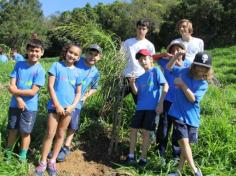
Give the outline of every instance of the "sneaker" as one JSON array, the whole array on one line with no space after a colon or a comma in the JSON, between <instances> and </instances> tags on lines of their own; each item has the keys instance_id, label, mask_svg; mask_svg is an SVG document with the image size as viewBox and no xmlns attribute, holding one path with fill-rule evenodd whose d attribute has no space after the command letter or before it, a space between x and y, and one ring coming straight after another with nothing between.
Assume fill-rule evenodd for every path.
<instances>
[{"instance_id":1,"label":"sneaker","mask_svg":"<svg viewBox=\"0 0 236 176\"><path fill-rule=\"evenodd\" d=\"M68 154L70 153L70 149L67 147L62 147L57 157L57 161L59 162L63 162Z\"/></svg>"},{"instance_id":2,"label":"sneaker","mask_svg":"<svg viewBox=\"0 0 236 176\"><path fill-rule=\"evenodd\" d=\"M197 168L197 173L196 171L195 176L203 176L202 172L201 172L200 168Z\"/></svg>"},{"instance_id":3,"label":"sneaker","mask_svg":"<svg viewBox=\"0 0 236 176\"><path fill-rule=\"evenodd\" d=\"M48 168L47 168L49 176L56 176L57 175L56 162L52 162L50 159L48 162L48 166L47 164Z\"/></svg>"},{"instance_id":4,"label":"sneaker","mask_svg":"<svg viewBox=\"0 0 236 176\"><path fill-rule=\"evenodd\" d=\"M147 164L147 160L146 162L145 160L141 158L138 163L139 166L143 167Z\"/></svg>"},{"instance_id":5,"label":"sneaker","mask_svg":"<svg viewBox=\"0 0 236 176\"><path fill-rule=\"evenodd\" d=\"M36 166L35 172L36 176L43 176L43 174L47 167L47 165L42 163L41 161L37 167Z\"/></svg>"},{"instance_id":6,"label":"sneaker","mask_svg":"<svg viewBox=\"0 0 236 176\"><path fill-rule=\"evenodd\" d=\"M132 164L136 163L136 161L135 157L130 157L128 155L125 161L126 164Z\"/></svg>"}]
</instances>

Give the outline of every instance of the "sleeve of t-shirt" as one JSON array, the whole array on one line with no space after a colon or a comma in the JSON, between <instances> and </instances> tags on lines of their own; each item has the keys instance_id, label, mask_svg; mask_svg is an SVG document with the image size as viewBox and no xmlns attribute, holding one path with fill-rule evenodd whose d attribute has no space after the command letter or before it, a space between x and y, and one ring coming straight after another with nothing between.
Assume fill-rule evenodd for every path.
<instances>
[{"instance_id":1,"label":"sleeve of t-shirt","mask_svg":"<svg viewBox=\"0 0 236 176\"><path fill-rule=\"evenodd\" d=\"M167 83L167 82L163 74L159 68L155 67L157 79L160 85L162 85L166 83Z\"/></svg>"},{"instance_id":2,"label":"sleeve of t-shirt","mask_svg":"<svg viewBox=\"0 0 236 176\"><path fill-rule=\"evenodd\" d=\"M171 71L171 72L175 77L179 77L179 76L181 73L185 68L185 67L174 66Z\"/></svg>"},{"instance_id":3,"label":"sleeve of t-shirt","mask_svg":"<svg viewBox=\"0 0 236 176\"><path fill-rule=\"evenodd\" d=\"M97 89L99 84L100 76L99 71L94 77L91 83L91 89Z\"/></svg>"},{"instance_id":4,"label":"sleeve of t-shirt","mask_svg":"<svg viewBox=\"0 0 236 176\"><path fill-rule=\"evenodd\" d=\"M17 71L19 67L20 62L17 62L14 67L13 71L10 73L10 77L12 78L16 78L17 76Z\"/></svg>"},{"instance_id":5,"label":"sleeve of t-shirt","mask_svg":"<svg viewBox=\"0 0 236 176\"><path fill-rule=\"evenodd\" d=\"M152 55L156 54L155 53L155 48L153 44L152 43L151 50Z\"/></svg>"},{"instance_id":6,"label":"sleeve of t-shirt","mask_svg":"<svg viewBox=\"0 0 236 176\"><path fill-rule=\"evenodd\" d=\"M58 75L57 74L57 65L58 65L56 61L55 64L54 62L48 71L48 73L54 76Z\"/></svg>"},{"instance_id":7,"label":"sleeve of t-shirt","mask_svg":"<svg viewBox=\"0 0 236 176\"><path fill-rule=\"evenodd\" d=\"M202 39L200 39L200 44L199 42L200 47L199 45L200 49L200 52L203 52L204 50L204 43Z\"/></svg>"},{"instance_id":8,"label":"sleeve of t-shirt","mask_svg":"<svg viewBox=\"0 0 236 176\"><path fill-rule=\"evenodd\" d=\"M46 74L44 69L43 68L39 68L37 73L33 81L33 85L37 85L41 87L44 86L45 82L45 74Z\"/></svg>"},{"instance_id":9,"label":"sleeve of t-shirt","mask_svg":"<svg viewBox=\"0 0 236 176\"><path fill-rule=\"evenodd\" d=\"M206 81L202 81L204 82L193 92L195 97L195 102L199 103L202 99L206 92L208 88L208 83Z\"/></svg>"},{"instance_id":10,"label":"sleeve of t-shirt","mask_svg":"<svg viewBox=\"0 0 236 176\"><path fill-rule=\"evenodd\" d=\"M78 75L80 76L77 76L76 80L76 84L77 86L81 84L82 84L82 77L80 72L78 70Z\"/></svg>"},{"instance_id":11,"label":"sleeve of t-shirt","mask_svg":"<svg viewBox=\"0 0 236 176\"><path fill-rule=\"evenodd\" d=\"M161 58L157 60L157 64L161 66L163 69L166 68L167 62L168 64L168 60Z\"/></svg>"}]
</instances>

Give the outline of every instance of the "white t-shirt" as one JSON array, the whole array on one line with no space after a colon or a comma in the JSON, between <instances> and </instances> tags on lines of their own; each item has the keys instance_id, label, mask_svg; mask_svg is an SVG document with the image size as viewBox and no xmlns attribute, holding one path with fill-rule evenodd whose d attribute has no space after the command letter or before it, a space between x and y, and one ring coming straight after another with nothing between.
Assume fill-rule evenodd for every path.
<instances>
[{"instance_id":1,"label":"white t-shirt","mask_svg":"<svg viewBox=\"0 0 236 176\"><path fill-rule=\"evenodd\" d=\"M155 54L155 49L154 45L148 40L147 39L139 40L135 39L137 38L130 38L123 42L122 49L124 50L127 60L126 69L125 67L124 73L123 73L125 77L131 77L132 75L132 74L136 76L134 77L138 77L141 75L145 72L143 68L140 65L138 61L135 57L136 53L141 49L145 49L149 50L152 54Z\"/></svg>"},{"instance_id":2,"label":"white t-shirt","mask_svg":"<svg viewBox=\"0 0 236 176\"><path fill-rule=\"evenodd\" d=\"M186 53L185 58L191 62L193 62L195 55L199 52L205 51L204 50L204 43L202 39L198 38L192 37L190 41L183 41L182 38L179 38L172 41L172 42L176 41L180 42L184 44L186 48Z\"/></svg>"}]
</instances>

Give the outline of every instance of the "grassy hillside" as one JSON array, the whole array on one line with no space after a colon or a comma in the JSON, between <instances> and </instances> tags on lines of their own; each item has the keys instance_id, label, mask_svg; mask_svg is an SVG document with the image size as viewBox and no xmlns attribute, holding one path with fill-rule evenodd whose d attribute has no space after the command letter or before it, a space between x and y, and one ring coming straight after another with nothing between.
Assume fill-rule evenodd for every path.
<instances>
[{"instance_id":1,"label":"grassy hillside","mask_svg":"<svg viewBox=\"0 0 236 176\"><path fill-rule=\"evenodd\" d=\"M202 121L199 134L199 143L193 147L193 151L194 159L201 168L204 175L219 176L236 175L236 171L235 167L236 163L236 130L235 126L236 112L236 59L236 46L228 48L219 48L208 51L212 54L213 58L214 71L222 86L218 87L211 85L207 93L202 102ZM0 64L0 110L1 108L0 117L0 176L11 175L27 175L27 173L32 164L38 160L43 137L46 126L46 116L47 118L46 104L48 97L46 87L42 88L40 95L40 109L35 128L33 132L32 144L31 144L29 157L30 161L30 165L24 163L20 163L17 159L13 159L10 165L6 162L3 162L4 158L4 147L6 143L6 134L7 112L9 104L10 96L7 90L7 86L9 79L8 75L13 68L14 63L5 64ZM171 160L165 166L157 155L154 144L151 149L148 155L149 163L144 169L132 167L127 167L120 164L116 165L116 168L129 175L142 175L144 176L165 175L169 172L175 170L175 169ZM84 134L98 123L105 128L109 128L111 125L111 120L109 115L98 119L100 110L102 104L99 91L98 94L89 100L86 107L82 113L82 122L80 134ZM133 110L130 97L125 100L125 109L123 109L123 120L121 128L121 149L128 150L127 140L128 142L128 126ZM42 63L45 69L48 69L55 58L50 59L42 59ZM190 175L190 171L187 166L183 174ZM167 158L170 159L171 155L169 151Z\"/></svg>"}]
</instances>

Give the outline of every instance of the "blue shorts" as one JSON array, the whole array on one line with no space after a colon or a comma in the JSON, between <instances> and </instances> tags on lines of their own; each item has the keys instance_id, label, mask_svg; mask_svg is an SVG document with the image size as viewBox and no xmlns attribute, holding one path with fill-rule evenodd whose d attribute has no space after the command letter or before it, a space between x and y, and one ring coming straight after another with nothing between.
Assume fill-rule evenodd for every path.
<instances>
[{"instance_id":1,"label":"blue shorts","mask_svg":"<svg viewBox=\"0 0 236 176\"><path fill-rule=\"evenodd\" d=\"M173 138L175 138L177 140L184 139L182 138L187 138L189 139L189 143L197 143L198 139L198 128L196 127L191 126L181 121L175 120L174 121L173 134Z\"/></svg>"},{"instance_id":2,"label":"blue shorts","mask_svg":"<svg viewBox=\"0 0 236 176\"><path fill-rule=\"evenodd\" d=\"M31 133L34 126L35 120L36 120L36 116L37 112L36 111L24 110L24 111L18 108L14 108L10 107L8 113L8 129L16 129L20 131L21 132L29 134Z\"/></svg>"},{"instance_id":3,"label":"blue shorts","mask_svg":"<svg viewBox=\"0 0 236 176\"><path fill-rule=\"evenodd\" d=\"M79 130L80 124L80 113L81 109L76 109L78 108L74 109L74 110L71 115L71 121L68 127L69 129L74 130L74 131Z\"/></svg>"},{"instance_id":4,"label":"blue shorts","mask_svg":"<svg viewBox=\"0 0 236 176\"><path fill-rule=\"evenodd\" d=\"M150 131L154 131L156 126L155 121L156 114L155 110L137 110L136 109L135 114L132 120L131 124L131 128L140 129L144 129Z\"/></svg>"}]
</instances>

